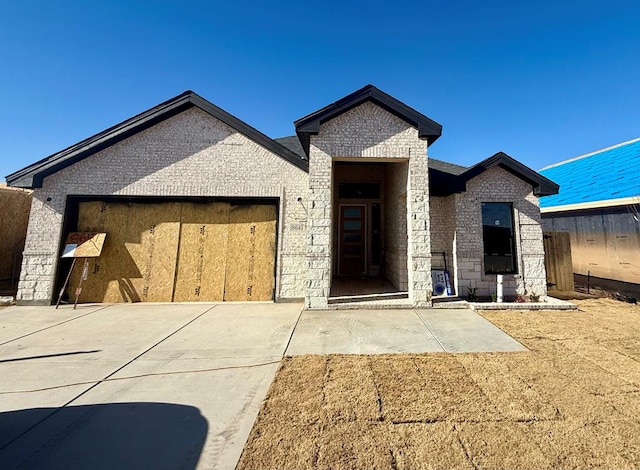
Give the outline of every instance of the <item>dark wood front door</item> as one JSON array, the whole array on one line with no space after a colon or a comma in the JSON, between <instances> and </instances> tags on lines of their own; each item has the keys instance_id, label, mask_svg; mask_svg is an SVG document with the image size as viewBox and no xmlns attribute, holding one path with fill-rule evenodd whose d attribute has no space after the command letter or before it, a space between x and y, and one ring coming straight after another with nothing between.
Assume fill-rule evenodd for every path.
<instances>
[{"instance_id":1,"label":"dark wood front door","mask_svg":"<svg viewBox=\"0 0 640 470\"><path fill-rule=\"evenodd\" d=\"M340 207L340 264L339 275L365 275L365 257L366 251L365 236L366 232L365 215L365 205L344 205Z\"/></svg>"}]
</instances>

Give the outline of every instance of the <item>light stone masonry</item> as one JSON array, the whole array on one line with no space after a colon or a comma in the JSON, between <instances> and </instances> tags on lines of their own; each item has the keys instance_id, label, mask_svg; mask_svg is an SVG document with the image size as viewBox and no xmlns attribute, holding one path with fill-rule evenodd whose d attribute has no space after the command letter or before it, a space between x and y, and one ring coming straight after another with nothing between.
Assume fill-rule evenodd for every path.
<instances>
[{"instance_id":1,"label":"light stone masonry","mask_svg":"<svg viewBox=\"0 0 640 470\"><path fill-rule=\"evenodd\" d=\"M443 252L457 294L463 298L470 289L477 289L477 295L488 296L495 291L495 275L484 275L482 202L507 202L513 204L516 245L517 274L505 276L505 295L547 293L539 199L533 195L531 184L496 166L466 182L466 191L439 198L430 196L428 144L412 125L371 101L366 101L320 124L317 135L310 135L308 173L196 107L184 111L45 178L42 187L34 190L17 300L24 304L50 304L55 296L54 288L68 197L142 196L153 197L263 198L278 201L276 276L275 300L304 298L307 309L327 309L333 275L338 275L339 203L381 205L381 264L388 280L401 291L407 291L414 308L432 305L432 267L444 268ZM339 182L378 182L381 186L380 200L338 199ZM335 161L350 163L336 167ZM354 166L365 161L371 166ZM371 263L371 249L366 258Z\"/></svg>"},{"instance_id":2,"label":"light stone masonry","mask_svg":"<svg viewBox=\"0 0 640 470\"><path fill-rule=\"evenodd\" d=\"M377 160L407 162L402 191L395 190L391 182L387 191L403 193L404 211L407 226L411 230L402 229L406 242L406 248L400 238L393 240L394 227L385 227L385 256L392 283L401 288L406 284L414 306L419 307L430 305L431 295L431 275L424 280L413 279L412 272L424 273L419 278L430 272L430 256L427 142L418 137L418 130L376 104L367 101L320 125L319 134L311 136L309 161L309 203L317 202L330 209L333 201L329 188L333 187L333 160L372 161ZM310 214L307 257L308 275L305 308L316 309L327 308L331 284L332 262L332 243L320 244L326 240L313 237L313 221L317 217L330 227L336 227L338 221L333 219L332 211L328 210L326 214ZM322 272L324 283L319 286L310 282L318 277L314 270ZM386 168L393 173L399 170L395 163ZM313 260L318 267L311 268Z\"/></svg>"},{"instance_id":3,"label":"light stone masonry","mask_svg":"<svg viewBox=\"0 0 640 470\"><path fill-rule=\"evenodd\" d=\"M484 275L481 203L486 202L504 202L513 203L516 246L517 275L504 275L504 295L529 294L546 295L546 274L544 264L544 252L538 199L533 193L531 185L501 168L493 167L467 182L466 192L455 195L455 210L456 232L454 252L457 284L456 289L460 296L466 296L469 289L477 288L477 295L489 296L496 291L496 275Z\"/></svg>"},{"instance_id":4,"label":"light stone masonry","mask_svg":"<svg viewBox=\"0 0 640 470\"><path fill-rule=\"evenodd\" d=\"M305 265L308 173L254 142L198 108L192 108L154 126L45 178L42 187L35 190L25 248L18 298L18 302L50 304L54 296L54 277L60 251L62 221L68 196L174 196L278 198L279 202L278 245L276 264L279 268L280 277L276 279L276 299L304 297Z\"/></svg>"}]
</instances>

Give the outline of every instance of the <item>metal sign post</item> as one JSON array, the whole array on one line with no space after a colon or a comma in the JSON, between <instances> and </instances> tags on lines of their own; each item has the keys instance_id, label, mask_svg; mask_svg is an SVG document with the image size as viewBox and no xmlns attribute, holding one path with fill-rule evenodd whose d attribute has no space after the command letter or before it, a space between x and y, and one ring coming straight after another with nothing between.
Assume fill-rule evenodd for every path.
<instances>
[{"instance_id":1,"label":"metal sign post","mask_svg":"<svg viewBox=\"0 0 640 470\"><path fill-rule=\"evenodd\" d=\"M88 279L89 258L99 257L103 248L106 237L106 233L90 232L75 232L68 235L63 253L61 258L73 258L72 264L63 286L59 293L59 296L56 305L56 309L58 308L64 293L69 283L70 278L78 258L83 258L84 262L80 281L75 293L74 309L76 309L77 305L82 290L83 282Z\"/></svg>"}]
</instances>

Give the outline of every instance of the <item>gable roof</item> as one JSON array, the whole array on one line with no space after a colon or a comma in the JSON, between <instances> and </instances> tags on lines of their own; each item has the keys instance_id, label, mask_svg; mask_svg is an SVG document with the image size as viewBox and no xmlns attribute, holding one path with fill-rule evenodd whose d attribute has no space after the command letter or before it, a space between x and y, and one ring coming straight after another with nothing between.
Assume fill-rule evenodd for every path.
<instances>
[{"instance_id":1,"label":"gable roof","mask_svg":"<svg viewBox=\"0 0 640 470\"><path fill-rule=\"evenodd\" d=\"M339 100L294 122L296 128L296 132L300 139L306 155L309 155L310 135L317 135L321 124L330 120L367 101L371 101L386 110L418 129L419 137L426 138L430 146L442 134L442 126L429 118L370 84Z\"/></svg>"},{"instance_id":2,"label":"gable roof","mask_svg":"<svg viewBox=\"0 0 640 470\"><path fill-rule=\"evenodd\" d=\"M560 188L557 184L511 157L503 152L498 152L492 156L474 165L467 168L429 158L429 176L430 194L434 196L443 196L466 191L466 183L473 178L490 169L497 166L502 168L532 185L535 196L542 196L556 194Z\"/></svg>"},{"instance_id":3,"label":"gable roof","mask_svg":"<svg viewBox=\"0 0 640 470\"><path fill-rule=\"evenodd\" d=\"M26 188L36 188L41 187L44 178L100 151L193 107L198 108L221 121L238 132L303 170L308 172L308 163L306 159L198 95L192 91L185 92L159 105L120 123L61 151L56 153L7 176L6 180L10 186Z\"/></svg>"},{"instance_id":4,"label":"gable roof","mask_svg":"<svg viewBox=\"0 0 640 470\"><path fill-rule=\"evenodd\" d=\"M470 167L460 175L461 179L466 182L483 172L493 167L498 166L508 171L521 179L530 183L533 187L535 196L544 196L557 194L560 186L553 181L521 163L511 157L503 152L498 152L492 156Z\"/></svg>"},{"instance_id":5,"label":"gable roof","mask_svg":"<svg viewBox=\"0 0 640 470\"><path fill-rule=\"evenodd\" d=\"M543 168L540 173L560 183L562 188L557 195L543 198L540 202L541 207L548 212L585 208L604 207L629 204L631 199L640 197L640 183L637 178L640 173L640 138L632 140L552 165Z\"/></svg>"}]
</instances>

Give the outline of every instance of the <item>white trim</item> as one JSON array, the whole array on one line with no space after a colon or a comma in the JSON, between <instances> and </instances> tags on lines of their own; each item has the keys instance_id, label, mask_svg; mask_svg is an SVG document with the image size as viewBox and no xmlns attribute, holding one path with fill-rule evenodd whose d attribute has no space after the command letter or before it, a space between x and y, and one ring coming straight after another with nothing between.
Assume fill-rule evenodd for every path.
<instances>
[{"instance_id":1,"label":"white trim","mask_svg":"<svg viewBox=\"0 0 640 470\"><path fill-rule=\"evenodd\" d=\"M545 170L565 164L574 161L585 158L603 152L627 145L635 142L640 141L640 138L636 138L631 140L618 144L605 148L592 152L566 160L546 166L539 171Z\"/></svg>"},{"instance_id":2,"label":"white trim","mask_svg":"<svg viewBox=\"0 0 640 470\"><path fill-rule=\"evenodd\" d=\"M636 197L631 197L603 200L590 202L571 204L561 205L543 208L540 208L541 215L542 214L576 210L587 209L592 209L610 207L640 204L640 196L634 196Z\"/></svg>"}]
</instances>

